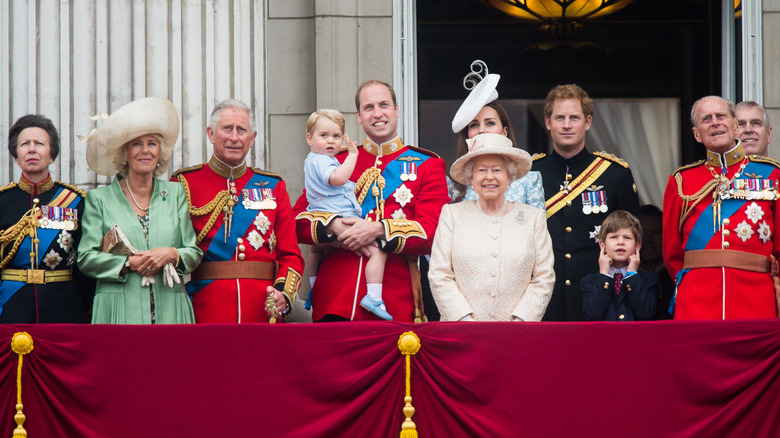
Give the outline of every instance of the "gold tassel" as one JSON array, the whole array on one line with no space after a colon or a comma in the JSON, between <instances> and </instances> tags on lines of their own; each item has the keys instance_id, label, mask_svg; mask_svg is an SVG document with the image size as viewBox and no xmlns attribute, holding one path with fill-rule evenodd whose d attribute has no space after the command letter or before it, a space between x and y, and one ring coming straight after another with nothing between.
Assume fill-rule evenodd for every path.
<instances>
[{"instance_id":1,"label":"gold tassel","mask_svg":"<svg viewBox=\"0 0 780 438\"><path fill-rule=\"evenodd\" d=\"M23 414L22 393L22 385L21 380L22 376L23 356L30 353L33 349L33 339L27 332L16 332L12 338L11 345L12 350L19 355L18 358L17 377L16 381L17 387L17 402L16 407L17 413L13 416L17 426L13 433L13 438L18 438L27 437L27 432L22 426L27 417Z\"/></svg>"},{"instance_id":2,"label":"gold tassel","mask_svg":"<svg viewBox=\"0 0 780 438\"><path fill-rule=\"evenodd\" d=\"M411 365L410 360L412 355L416 354L420 350L421 346L419 337L414 332L410 331L402 334L399 338L398 343L398 347L400 351L405 357L405 396L404 400L405 404L403 411L405 417L400 434L400 438L417 438L418 436L415 423L411 419L415 412L415 408L411 404L412 400L410 383L411 371Z\"/></svg>"}]
</instances>

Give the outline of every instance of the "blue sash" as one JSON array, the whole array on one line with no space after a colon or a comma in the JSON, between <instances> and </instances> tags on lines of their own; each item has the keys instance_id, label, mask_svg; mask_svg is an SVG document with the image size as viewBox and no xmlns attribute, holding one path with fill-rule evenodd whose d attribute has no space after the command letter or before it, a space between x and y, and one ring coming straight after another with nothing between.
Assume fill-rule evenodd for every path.
<instances>
[{"instance_id":1,"label":"blue sash","mask_svg":"<svg viewBox=\"0 0 780 438\"><path fill-rule=\"evenodd\" d=\"M32 240L28 235L23 240L14 258L9 265L17 269L32 269L30 262L30 254L32 251ZM37 236L39 240L39 249L37 262L40 263L48 252L49 248L62 230L53 229L37 228ZM1 315L5 304L13 295L27 283L15 281L5 280L0 282L0 313ZM82 197L77 195L67 208L75 209L81 201ZM51 199L56 198L64 189L60 187Z\"/></svg>"},{"instance_id":2,"label":"blue sash","mask_svg":"<svg viewBox=\"0 0 780 438\"><path fill-rule=\"evenodd\" d=\"M713 208L712 204L705 209L697 219L689 235L685 246L684 251L699 250L704 249L714 236L716 231L713 226ZM775 168L775 166L765 163L751 161L746 166L738 179L753 179L746 176L745 174L770 175ZM729 218L739 210L748 201L753 202L752 200L732 199L725 199L721 205L721 220ZM677 273L675 290L669 308L669 313L673 315L676 302L677 290L681 281L690 269L682 269Z\"/></svg>"},{"instance_id":3,"label":"blue sash","mask_svg":"<svg viewBox=\"0 0 780 438\"><path fill-rule=\"evenodd\" d=\"M416 161L419 173L419 166L427 160L429 156L411 149L407 148L407 150L401 154L386 166L382 174L385 180L386 185L383 191L384 199L388 199L395 191L399 187L404 183L400 177L403 172L403 165L407 161L399 160L403 157L416 157L421 159ZM376 207L376 198L370 195L370 191L368 196L366 196L361 207L364 218L372 210ZM372 186L376 184L375 181Z\"/></svg>"},{"instance_id":4,"label":"blue sash","mask_svg":"<svg viewBox=\"0 0 780 438\"><path fill-rule=\"evenodd\" d=\"M260 174L254 173L253 175L243 187L237 189L239 200L233 208L233 215L230 234L226 243L224 238L225 228L225 222L218 228L209 246L205 252L203 259L204 262L215 261L227 261L232 259L238 244L237 239L245 235L250 226L252 225L259 211L257 210L246 209L241 201L240 196L242 190L246 188L261 187L256 183L262 182L267 183L261 188L270 189L274 189L279 180L275 178L265 176ZM200 280L190 282L187 286L188 293L192 295L210 284L214 280Z\"/></svg>"}]
</instances>

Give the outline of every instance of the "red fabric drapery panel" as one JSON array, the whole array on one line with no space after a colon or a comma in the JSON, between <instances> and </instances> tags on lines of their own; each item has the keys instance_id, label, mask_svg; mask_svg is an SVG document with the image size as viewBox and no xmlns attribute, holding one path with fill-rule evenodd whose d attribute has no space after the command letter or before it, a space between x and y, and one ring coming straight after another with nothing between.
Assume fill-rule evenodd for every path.
<instances>
[{"instance_id":1,"label":"red fabric drapery panel","mask_svg":"<svg viewBox=\"0 0 780 438\"><path fill-rule=\"evenodd\" d=\"M141 326L0 326L0 398L0 433L10 435L14 427L17 357L9 348L13 332L26 331L34 338L34 351L24 358L23 383L24 425L30 437L197 437L236 436L331 437L335 436L398 437L403 416L404 365L396 344L400 334L411 329L420 337L423 349L412 358L412 394L419 437L513 437L612 436L657 437L724 436L776 437L780 435L780 320L611 323L356 323L265 325Z\"/></svg>"}]
</instances>

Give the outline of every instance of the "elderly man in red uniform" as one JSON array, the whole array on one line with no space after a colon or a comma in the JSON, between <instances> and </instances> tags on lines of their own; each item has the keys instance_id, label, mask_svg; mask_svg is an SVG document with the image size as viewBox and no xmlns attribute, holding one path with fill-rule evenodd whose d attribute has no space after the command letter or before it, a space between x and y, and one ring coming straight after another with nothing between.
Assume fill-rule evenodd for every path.
<instances>
[{"instance_id":1,"label":"elderly man in red uniform","mask_svg":"<svg viewBox=\"0 0 780 438\"><path fill-rule=\"evenodd\" d=\"M770 270L770 256L780 256L780 238L777 233L780 222L777 185L780 178L780 162L755 155L746 155L740 142L736 140L737 122L734 104L718 96L707 96L694 103L691 115L694 137L707 148L707 159L680 168L670 177L664 197L663 232L664 261L670 274L676 275L677 289L674 319L719 319L776 317L775 293Z\"/></svg>"},{"instance_id":2,"label":"elderly man in red uniform","mask_svg":"<svg viewBox=\"0 0 780 438\"><path fill-rule=\"evenodd\" d=\"M187 290L192 296L196 323L224 323L267 322L271 316L280 317L289 312L295 300L300 283L303 263L295 234L295 226L285 182L277 175L247 166L245 158L254 142L256 134L249 108L240 101L229 99L218 104L213 110L206 131L215 151L208 163L180 170L173 177L185 186L198 244L204 253L203 262L193 274ZM273 297L273 306L267 299Z\"/></svg>"},{"instance_id":3,"label":"elderly man in red uniform","mask_svg":"<svg viewBox=\"0 0 780 438\"><path fill-rule=\"evenodd\" d=\"M362 207L362 218L344 218L324 212L308 211L305 192L293 208L296 215L299 242L314 245L331 245L332 249L320 265L312 292L313 321L374 320L380 319L359 305L367 292L364 272L368 254L366 246L377 244L388 253L383 284L383 297L387 310L396 321L409 322L415 318L419 293L419 276L416 263L418 255L429 254L441 209L449 200L446 186L444 161L434 153L403 144L397 132L399 113L395 93L390 85L379 81L367 81L359 86L355 97L358 119L368 138L359 150L356 167L350 179L356 183L356 196ZM343 153L336 157L342 162L347 155Z\"/></svg>"}]
</instances>

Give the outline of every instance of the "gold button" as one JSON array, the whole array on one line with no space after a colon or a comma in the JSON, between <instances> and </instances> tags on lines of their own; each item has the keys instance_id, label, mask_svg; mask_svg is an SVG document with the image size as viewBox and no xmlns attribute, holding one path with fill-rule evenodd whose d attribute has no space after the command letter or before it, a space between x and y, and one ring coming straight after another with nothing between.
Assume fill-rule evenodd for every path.
<instances>
[{"instance_id":1,"label":"gold button","mask_svg":"<svg viewBox=\"0 0 780 438\"><path fill-rule=\"evenodd\" d=\"M566 255L565 253L565 257L568 261L568 259L571 259L571 255L567 253Z\"/></svg>"},{"instance_id":2,"label":"gold button","mask_svg":"<svg viewBox=\"0 0 780 438\"><path fill-rule=\"evenodd\" d=\"M242 238L238 238L237 241L238 245L239 244L243 243L243 239Z\"/></svg>"},{"instance_id":3,"label":"gold button","mask_svg":"<svg viewBox=\"0 0 780 438\"><path fill-rule=\"evenodd\" d=\"M566 280L565 283L566 286L570 286L571 284L570 280Z\"/></svg>"},{"instance_id":4,"label":"gold button","mask_svg":"<svg viewBox=\"0 0 780 438\"><path fill-rule=\"evenodd\" d=\"M566 227L565 229L566 233L570 233L572 232L572 228L570 227Z\"/></svg>"},{"instance_id":5,"label":"gold button","mask_svg":"<svg viewBox=\"0 0 780 438\"><path fill-rule=\"evenodd\" d=\"M619 319L621 320L625 319L625 315L624 314L620 314L622 315L619 315Z\"/></svg>"},{"instance_id":6,"label":"gold button","mask_svg":"<svg viewBox=\"0 0 780 438\"><path fill-rule=\"evenodd\" d=\"M606 291L609 287L609 283L607 282L606 283L605 281L604 288Z\"/></svg>"},{"instance_id":7,"label":"gold button","mask_svg":"<svg viewBox=\"0 0 780 438\"><path fill-rule=\"evenodd\" d=\"M728 229L724 229L723 232L723 236L728 236L730 235L730 231Z\"/></svg>"},{"instance_id":8,"label":"gold button","mask_svg":"<svg viewBox=\"0 0 780 438\"><path fill-rule=\"evenodd\" d=\"M238 249L241 251L245 251L245 249L246 249L244 245L242 244L243 245L239 245Z\"/></svg>"},{"instance_id":9,"label":"gold button","mask_svg":"<svg viewBox=\"0 0 780 438\"><path fill-rule=\"evenodd\" d=\"M570 206L572 205L571 201L567 201L566 204L566 206Z\"/></svg>"},{"instance_id":10,"label":"gold button","mask_svg":"<svg viewBox=\"0 0 780 438\"><path fill-rule=\"evenodd\" d=\"M722 248L723 247L725 249L729 248L729 242L723 242Z\"/></svg>"},{"instance_id":11,"label":"gold button","mask_svg":"<svg viewBox=\"0 0 780 438\"><path fill-rule=\"evenodd\" d=\"M630 285L627 285L626 287L628 292L631 292L632 290Z\"/></svg>"},{"instance_id":12,"label":"gold button","mask_svg":"<svg viewBox=\"0 0 780 438\"><path fill-rule=\"evenodd\" d=\"M239 260L244 260L245 258L245 254L240 252L238 256Z\"/></svg>"},{"instance_id":13,"label":"gold button","mask_svg":"<svg viewBox=\"0 0 780 438\"><path fill-rule=\"evenodd\" d=\"M728 218L724 218L726 219L723 219L723 225L727 225L726 226L730 224L730 220Z\"/></svg>"},{"instance_id":14,"label":"gold button","mask_svg":"<svg viewBox=\"0 0 780 438\"><path fill-rule=\"evenodd\" d=\"M381 160L377 160L376 165L378 166L382 165L382 161Z\"/></svg>"}]
</instances>

